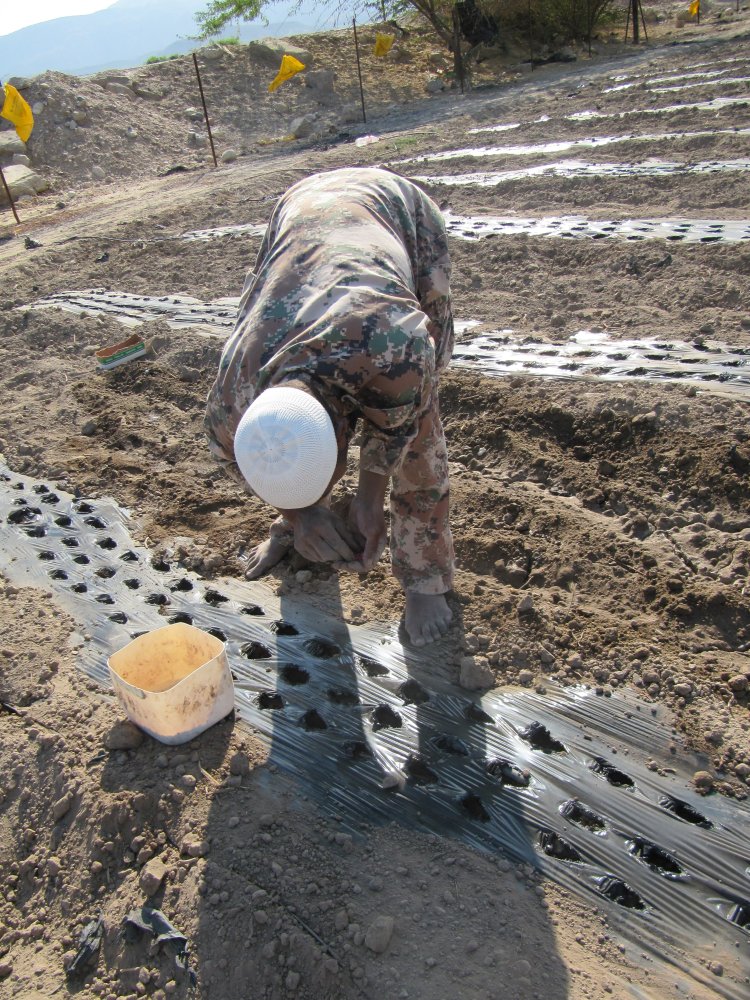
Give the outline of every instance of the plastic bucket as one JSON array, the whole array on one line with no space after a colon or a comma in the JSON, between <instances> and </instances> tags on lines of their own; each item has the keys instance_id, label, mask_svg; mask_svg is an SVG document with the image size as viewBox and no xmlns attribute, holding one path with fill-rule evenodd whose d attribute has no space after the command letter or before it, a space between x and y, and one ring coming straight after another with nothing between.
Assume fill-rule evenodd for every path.
<instances>
[{"instance_id":1,"label":"plastic bucket","mask_svg":"<svg viewBox=\"0 0 750 1000\"><path fill-rule=\"evenodd\" d=\"M233 682L226 655L224 642L192 625L177 623L139 636L109 658L108 667L118 699L129 719L160 742L173 745L187 742L229 714L234 706Z\"/></svg>"}]
</instances>

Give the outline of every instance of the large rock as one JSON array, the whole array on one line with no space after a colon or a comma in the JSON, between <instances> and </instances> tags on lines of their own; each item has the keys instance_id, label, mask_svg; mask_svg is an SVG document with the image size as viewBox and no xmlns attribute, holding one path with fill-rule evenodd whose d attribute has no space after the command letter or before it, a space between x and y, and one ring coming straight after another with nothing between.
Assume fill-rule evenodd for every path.
<instances>
[{"instance_id":1,"label":"large rock","mask_svg":"<svg viewBox=\"0 0 750 1000\"><path fill-rule=\"evenodd\" d=\"M129 86L114 82L107 82L104 88L107 92L123 96L132 101L137 99L135 94Z\"/></svg>"},{"instance_id":2,"label":"large rock","mask_svg":"<svg viewBox=\"0 0 750 1000\"><path fill-rule=\"evenodd\" d=\"M306 73L304 79L305 87L310 89L318 102L325 105L329 105L338 100L335 90L335 81L336 75L332 69L318 69Z\"/></svg>"},{"instance_id":3,"label":"large rock","mask_svg":"<svg viewBox=\"0 0 750 1000\"><path fill-rule=\"evenodd\" d=\"M10 159L13 154L24 154L26 151L25 143L21 140L14 129L8 129L0 133L0 158L5 159Z\"/></svg>"},{"instance_id":4,"label":"large rock","mask_svg":"<svg viewBox=\"0 0 750 1000\"><path fill-rule=\"evenodd\" d=\"M282 38L268 38L250 42L247 47L252 59L278 68L284 55L290 55L297 59L309 69L312 63L312 57L309 51L293 44Z\"/></svg>"},{"instance_id":5,"label":"large rock","mask_svg":"<svg viewBox=\"0 0 750 1000\"><path fill-rule=\"evenodd\" d=\"M3 170L7 184L14 200L24 195L36 195L46 190L49 186L46 180L28 167L20 164L6 167ZM4 190L0 185L0 204L7 202L7 197Z\"/></svg>"},{"instance_id":6,"label":"large rock","mask_svg":"<svg viewBox=\"0 0 750 1000\"><path fill-rule=\"evenodd\" d=\"M318 123L316 115L310 114L294 119L290 126L289 134L296 138L305 138L314 134L317 128Z\"/></svg>"}]
</instances>

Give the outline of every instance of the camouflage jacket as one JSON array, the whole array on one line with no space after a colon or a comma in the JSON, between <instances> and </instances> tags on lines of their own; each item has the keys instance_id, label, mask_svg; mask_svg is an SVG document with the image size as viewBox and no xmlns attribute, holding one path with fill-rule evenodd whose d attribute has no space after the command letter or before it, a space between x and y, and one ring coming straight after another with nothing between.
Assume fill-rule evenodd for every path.
<instances>
[{"instance_id":1,"label":"camouflage jacket","mask_svg":"<svg viewBox=\"0 0 750 1000\"><path fill-rule=\"evenodd\" d=\"M437 372L448 364L454 339L449 293L450 266L443 218L437 206L412 182L388 171L372 168L347 168L310 176L287 190L275 207L254 268L243 290L236 327L222 353L218 374L208 396L205 425L212 453L234 478L244 483L234 462L233 439L239 420L256 395L269 387L293 380L304 382L331 414L342 456L360 418L362 422L361 468L389 476L400 462L433 395Z\"/></svg>"}]
</instances>

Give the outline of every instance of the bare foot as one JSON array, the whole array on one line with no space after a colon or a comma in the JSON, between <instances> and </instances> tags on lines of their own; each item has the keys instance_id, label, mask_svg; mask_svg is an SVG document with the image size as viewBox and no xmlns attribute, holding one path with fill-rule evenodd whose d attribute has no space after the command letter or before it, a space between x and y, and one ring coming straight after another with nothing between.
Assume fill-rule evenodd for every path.
<instances>
[{"instance_id":1,"label":"bare foot","mask_svg":"<svg viewBox=\"0 0 750 1000\"><path fill-rule=\"evenodd\" d=\"M272 537L250 549L245 574L246 579L256 579L278 563L292 547L291 543Z\"/></svg>"},{"instance_id":2,"label":"bare foot","mask_svg":"<svg viewBox=\"0 0 750 1000\"><path fill-rule=\"evenodd\" d=\"M405 623L406 631L413 645L422 646L437 640L446 632L450 624L452 614L444 595L429 595L412 592L406 592Z\"/></svg>"}]
</instances>

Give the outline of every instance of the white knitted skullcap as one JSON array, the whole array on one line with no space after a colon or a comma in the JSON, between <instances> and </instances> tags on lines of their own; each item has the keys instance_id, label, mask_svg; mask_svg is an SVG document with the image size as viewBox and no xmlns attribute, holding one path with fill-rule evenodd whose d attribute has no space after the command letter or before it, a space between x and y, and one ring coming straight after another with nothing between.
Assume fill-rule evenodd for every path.
<instances>
[{"instance_id":1,"label":"white knitted skullcap","mask_svg":"<svg viewBox=\"0 0 750 1000\"><path fill-rule=\"evenodd\" d=\"M292 510L310 506L322 498L331 480L337 463L338 451L334 428L327 411L313 396L302 390L286 386L278 386L263 391L248 408L241 419L234 437L235 458L242 474L255 494L273 507Z\"/></svg>"}]
</instances>

